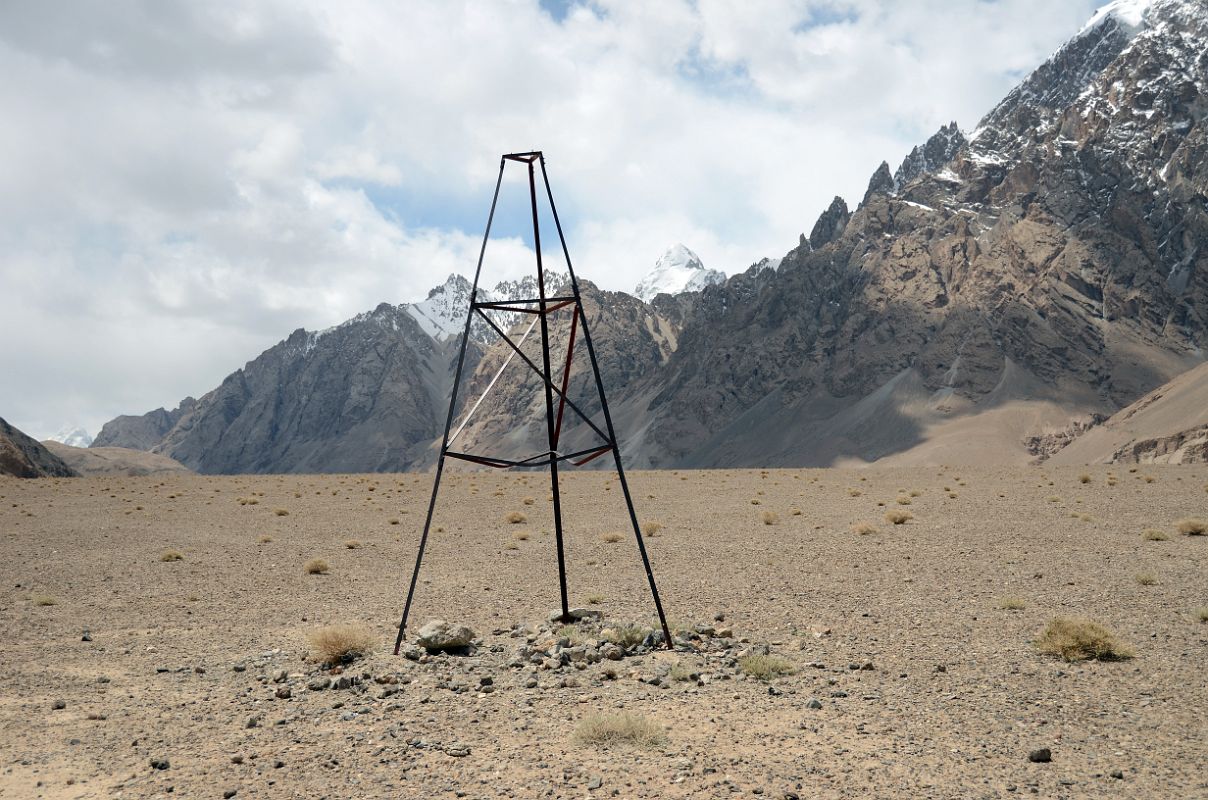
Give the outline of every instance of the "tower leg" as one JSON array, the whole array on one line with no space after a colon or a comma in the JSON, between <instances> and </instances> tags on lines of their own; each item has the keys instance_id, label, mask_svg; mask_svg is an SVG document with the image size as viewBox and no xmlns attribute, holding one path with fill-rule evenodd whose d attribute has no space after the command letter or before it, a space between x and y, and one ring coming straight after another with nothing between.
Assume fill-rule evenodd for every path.
<instances>
[{"instance_id":1,"label":"tower leg","mask_svg":"<svg viewBox=\"0 0 1208 800\"><path fill-rule=\"evenodd\" d=\"M404 608L399 626L393 653L397 656L400 651L402 642L405 636L405 630L425 550L443 470L445 458L443 452L438 461L432 493L414 567Z\"/></svg>"}]
</instances>

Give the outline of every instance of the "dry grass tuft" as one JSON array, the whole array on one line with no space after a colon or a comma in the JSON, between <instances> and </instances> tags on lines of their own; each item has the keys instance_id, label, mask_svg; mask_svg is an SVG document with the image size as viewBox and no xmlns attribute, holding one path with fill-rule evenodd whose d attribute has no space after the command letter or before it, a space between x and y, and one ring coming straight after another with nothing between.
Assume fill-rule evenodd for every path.
<instances>
[{"instance_id":1,"label":"dry grass tuft","mask_svg":"<svg viewBox=\"0 0 1208 800\"><path fill-rule=\"evenodd\" d=\"M902 505L911 505L912 501L910 497L906 495L899 495L896 499L897 504Z\"/></svg>"},{"instance_id":2,"label":"dry grass tuft","mask_svg":"<svg viewBox=\"0 0 1208 800\"><path fill-rule=\"evenodd\" d=\"M400 520L397 518L389 518L388 520L388 524L392 525L396 525L400 524Z\"/></svg>"},{"instance_id":3,"label":"dry grass tuft","mask_svg":"<svg viewBox=\"0 0 1208 800\"><path fill-rule=\"evenodd\" d=\"M662 523L655 521L648 521L642 524L642 531L645 536L650 537L657 535L665 527Z\"/></svg>"},{"instance_id":4,"label":"dry grass tuft","mask_svg":"<svg viewBox=\"0 0 1208 800\"><path fill-rule=\"evenodd\" d=\"M345 624L327 626L310 632L307 636L312 654L316 659L326 664L346 664L372 651L375 643L373 635L363 627Z\"/></svg>"},{"instance_id":5,"label":"dry grass tuft","mask_svg":"<svg viewBox=\"0 0 1208 800\"><path fill-rule=\"evenodd\" d=\"M1009 596L1001 599L999 603L999 608L1005 610L1022 610L1026 608L1026 601L1021 598L1013 596Z\"/></svg>"},{"instance_id":6,"label":"dry grass tuft","mask_svg":"<svg viewBox=\"0 0 1208 800\"><path fill-rule=\"evenodd\" d=\"M518 511L512 511L506 517L506 521L511 524L522 524L528 521L526 515Z\"/></svg>"},{"instance_id":7,"label":"dry grass tuft","mask_svg":"<svg viewBox=\"0 0 1208 800\"><path fill-rule=\"evenodd\" d=\"M183 554L178 551L173 549L163 551L158 559L162 562L174 562L183 560Z\"/></svg>"},{"instance_id":8,"label":"dry grass tuft","mask_svg":"<svg viewBox=\"0 0 1208 800\"><path fill-rule=\"evenodd\" d=\"M1132 648L1120 642L1112 632L1097 623L1085 618L1074 618L1056 617L1050 621L1035 644L1041 653L1057 656L1067 661L1076 661L1093 659L1106 661L1132 658L1134 654Z\"/></svg>"},{"instance_id":9,"label":"dry grass tuft","mask_svg":"<svg viewBox=\"0 0 1208 800\"><path fill-rule=\"evenodd\" d=\"M1208 623L1208 607L1201 607L1195 610L1196 619L1201 623Z\"/></svg>"},{"instance_id":10,"label":"dry grass tuft","mask_svg":"<svg viewBox=\"0 0 1208 800\"><path fill-rule=\"evenodd\" d=\"M597 605L601 603L605 600L605 596L602 594L589 594L585 599L588 604L593 605Z\"/></svg>"},{"instance_id":11,"label":"dry grass tuft","mask_svg":"<svg viewBox=\"0 0 1208 800\"><path fill-rule=\"evenodd\" d=\"M532 497L525 497L522 501L525 506L531 506L535 503L535 499Z\"/></svg>"},{"instance_id":12,"label":"dry grass tuft","mask_svg":"<svg viewBox=\"0 0 1208 800\"><path fill-rule=\"evenodd\" d=\"M513 538L517 541L527 541L530 537L530 533L526 531L520 531L513 534Z\"/></svg>"},{"instance_id":13,"label":"dry grass tuft","mask_svg":"<svg viewBox=\"0 0 1208 800\"><path fill-rule=\"evenodd\" d=\"M604 534L601 538L605 543L616 543L621 541L623 537L620 533L612 532Z\"/></svg>"},{"instance_id":14,"label":"dry grass tuft","mask_svg":"<svg viewBox=\"0 0 1208 800\"><path fill-rule=\"evenodd\" d=\"M1086 473L1079 474L1079 479L1080 483L1085 484L1089 484L1092 479L1090 474Z\"/></svg>"},{"instance_id":15,"label":"dry grass tuft","mask_svg":"<svg viewBox=\"0 0 1208 800\"><path fill-rule=\"evenodd\" d=\"M641 644L649 633L650 629L640 625L630 623L606 628L600 632L600 638L608 642L625 648L634 647Z\"/></svg>"},{"instance_id":16,"label":"dry grass tuft","mask_svg":"<svg viewBox=\"0 0 1208 800\"><path fill-rule=\"evenodd\" d=\"M1208 530L1208 522L1200 519L1189 518L1180 520L1176 524L1176 528L1179 533L1187 535L1204 535Z\"/></svg>"},{"instance_id":17,"label":"dry grass tuft","mask_svg":"<svg viewBox=\"0 0 1208 800\"><path fill-rule=\"evenodd\" d=\"M289 515L289 511L285 509L281 508L274 509L274 514L280 517Z\"/></svg>"},{"instance_id":18,"label":"dry grass tuft","mask_svg":"<svg viewBox=\"0 0 1208 800\"><path fill-rule=\"evenodd\" d=\"M648 749L656 749L664 746L668 742L664 728L643 715L633 712L621 712L614 714L590 714L583 718L576 727L573 740L578 744L606 747L621 746Z\"/></svg>"},{"instance_id":19,"label":"dry grass tuft","mask_svg":"<svg viewBox=\"0 0 1208 800\"><path fill-rule=\"evenodd\" d=\"M30 597L32 603L36 606L42 606L44 607L57 605L59 601L54 597L50 595L40 594L35 594Z\"/></svg>"},{"instance_id":20,"label":"dry grass tuft","mask_svg":"<svg viewBox=\"0 0 1208 800\"><path fill-rule=\"evenodd\" d=\"M1144 540L1151 541L1169 541L1170 536L1162 530L1150 528L1142 531L1142 536Z\"/></svg>"},{"instance_id":21,"label":"dry grass tuft","mask_svg":"<svg viewBox=\"0 0 1208 800\"><path fill-rule=\"evenodd\" d=\"M847 488L847 494L851 497L859 497L863 495L862 491L856 488Z\"/></svg>"},{"instance_id":22,"label":"dry grass tuft","mask_svg":"<svg viewBox=\"0 0 1208 800\"><path fill-rule=\"evenodd\" d=\"M768 511L764 511L761 515L761 519L764 524L769 526L774 525L778 522L778 517L774 512Z\"/></svg>"},{"instance_id":23,"label":"dry grass tuft","mask_svg":"<svg viewBox=\"0 0 1208 800\"><path fill-rule=\"evenodd\" d=\"M265 534L258 537L257 542L261 544L266 544L272 542L273 540L272 536Z\"/></svg>"},{"instance_id":24,"label":"dry grass tuft","mask_svg":"<svg viewBox=\"0 0 1208 800\"><path fill-rule=\"evenodd\" d=\"M1149 573L1139 573L1134 576L1137 583L1143 586L1152 586L1157 584L1158 582L1156 575Z\"/></svg>"},{"instance_id":25,"label":"dry grass tuft","mask_svg":"<svg viewBox=\"0 0 1208 800\"><path fill-rule=\"evenodd\" d=\"M866 522L859 522L852 525L852 531L860 535L868 535L878 532L878 529L872 523Z\"/></svg>"},{"instance_id":26,"label":"dry grass tuft","mask_svg":"<svg viewBox=\"0 0 1208 800\"><path fill-rule=\"evenodd\" d=\"M885 520L895 525L900 525L913 519L913 515L909 512L903 511L891 511L885 514Z\"/></svg>"},{"instance_id":27,"label":"dry grass tuft","mask_svg":"<svg viewBox=\"0 0 1208 800\"><path fill-rule=\"evenodd\" d=\"M698 673L689 666L681 662L676 662L671 668L669 672L669 676L672 680L682 682L696 680Z\"/></svg>"},{"instance_id":28,"label":"dry grass tuft","mask_svg":"<svg viewBox=\"0 0 1208 800\"><path fill-rule=\"evenodd\" d=\"M754 654L739 658L739 665L744 673L757 679L766 681L776 677L795 673L796 669L790 661L779 656Z\"/></svg>"},{"instance_id":29,"label":"dry grass tuft","mask_svg":"<svg viewBox=\"0 0 1208 800\"><path fill-rule=\"evenodd\" d=\"M325 574L329 573L329 565L322 559L312 559L303 566L306 573L314 575Z\"/></svg>"},{"instance_id":30,"label":"dry grass tuft","mask_svg":"<svg viewBox=\"0 0 1208 800\"><path fill-rule=\"evenodd\" d=\"M358 540L354 539L350 539L345 541L344 542L344 546L348 549L358 549L362 547L362 543Z\"/></svg>"}]
</instances>

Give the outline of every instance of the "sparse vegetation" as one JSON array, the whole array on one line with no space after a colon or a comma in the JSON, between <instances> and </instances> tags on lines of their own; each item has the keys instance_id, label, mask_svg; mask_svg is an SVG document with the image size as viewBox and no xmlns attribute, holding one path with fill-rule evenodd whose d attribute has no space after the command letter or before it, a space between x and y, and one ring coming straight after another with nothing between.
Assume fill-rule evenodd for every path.
<instances>
[{"instance_id":1,"label":"sparse vegetation","mask_svg":"<svg viewBox=\"0 0 1208 800\"><path fill-rule=\"evenodd\" d=\"M173 549L163 551L158 559L162 562L174 562L183 560L183 554L178 551Z\"/></svg>"},{"instance_id":2,"label":"sparse vegetation","mask_svg":"<svg viewBox=\"0 0 1208 800\"><path fill-rule=\"evenodd\" d=\"M852 531L860 535L869 535L877 532L879 530L872 523L866 522L859 522L852 525Z\"/></svg>"},{"instance_id":3,"label":"sparse vegetation","mask_svg":"<svg viewBox=\"0 0 1208 800\"><path fill-rule=\"evenodd\" d=\"M1092 480L1091 476L1087 473L1083 473L1079 475L1079 479L1080 483L1085 484L1089 484Z\"/></svg>"},{"instance_id":4,"label":"sparse vegetation","mask_svg":"<svg viewBox=\"0 0 1208 800\"><path fill-rule=\"evenodd\" d=\"M902 511L890 511L885 514L886 521L896 525L900 525L906 523L914 518L910 512Z\"/></svg>"},{"instance_id":5,"label":"sparse vegetation","mask_svg":"<svg viewBox=\"0 0 1208 800\"><path fill-rule=\"evenodd\" d=\"M348 539L344 543L345 548L350 549L358 549L362 547L362 543L358 540L354 539Z\"/></svg>"},{"instance_id":6,"label":"sparse vegetation","mask_svg":"<svg viewBox=\"0 0 1208 800\"><path fill-rule=\"evenodd\" d=\"M616 543L621 541L623 537L620 533L611 532L602 535L601 539L606 543Z\"/></svg>"},{"instance_id":7,"label":"sparse vegetation","mask_svg":"<svg viewBox=\"0 0 1208 800\"><path fill-rule=\"evenodd\" d=\"M648 521L642 524L642 531L645 536L652 537L658 534L665 527L662 523L655 521Z\"/></svg>"},{"instance_id":8,"label":"sparse vegetation","mask_svg":"<svg viewBox=\"0 0 1208 800\"><path fill-rule=\"evenodd\" d=\"M601 603L605 600L605 596L601 594L589 594L586 598L586 602L591 605L597 605Z\"/></svg>"},{"instance_id":9,"label":"sparse vegetation","mask_svg":"<svg viewBox=\"0 0 1208 800\"><path fill-rule=\"evenodd\" d=\"M606 628L600 632L600 639L625 648L635 647L643 642L650 632L649 628L635 624L629 623Z\"/></svg>"},{"instance_id":10,"label":"sparse vegetation","mask_svg":"<svg viewBox=\"0 0 1208 800\"><path fill-rule=\"evenodd\" d=\"M774 512L768 511L764 511L761 515L761 519L764 525L770 526L775 525L778 521L778 517Z\"/></svg>"},{"instance_id":11,"label":"sparse vegetation","mask_svg":"<svg viewBox=\"0 0 1208 800\"><path fill-rule=\"evenodd\" d=\"M307 574L318 575L329 573L329 566L325 560L316 558L310 560L304 565L304 569Z\"/></svg>"},{"instance_id":12,"label":"sparse vegetation","mask_svg":"<svg viewBox=\"0 0 1208 800\"><path fill-rule=\"evenodd\" d=\"M1169 541L1170 537L1167 533L1158 529L1150 528L1142 531L1142 536L1144 540L1151 541Z\"/></svg>"},{"instance_id":13,"label":"sparse vegetation","mask_svg":"<svg viewBox=\"0 0 1208 800\"><path fill-rule=\"evenodd\" d=\"M753 654L739 658L739 667L746 674L760 680L766 681L779 676L793 674L796 670L793 664L786 659L775 655Z\"/></svg>"},{"instance_id":14,"label":"sparse vegetation","mask_svg":"<svg viewBox=\"0 0 1208 800\"><path fill-rule=\"evenodd\" d=\"M257 542L260 544L265 544L269 543L273 541L273 537L271 535L263 534L258 537Z\"/></svg>"},{"instance_id":15,"label":"sparse vegetation","mask_svg":"<svg viewBox=\"0 0 1208 800\"><path fill-rule=\"evenodd\" d=\"M316 659L325 664L334 665L349 663L371 652L375 643L373 635L363 627L355 625L330 625L310 632L307 636L311 652Z\"/></svg>"},{"instance_id":16,"label":"sparse vegetation","mask_svg":"<svg viewBox=\"0 0 1208 800\"><path fill-rule=\"evenodd\" d=\"M911 505L912 501L910 497L906 495L899 495L896 499L897 504L902 505Z\"/></svg>"},{"instance_id":17,"label":"sparse vegetation","mask_svg":"<svg viewBox=\"0 0 1208 800\"><path fill-rule=\"evenodd\" d=\"M44 607L57 605L59 601L54 596L43 594L35 594L30 597L31 602L36 606Z\"/></svg>"},{"instance_id":18,"label":"sparse vegetation","mask_svg":"<svg viewBox=\"0 0 1208 800\"><path fill-rule=\"evenodd\" d=\"M859 497L863 495L862 491L856 488L848 488L847 492L850 497Z\"/></svg>"},{"instance_id":19,"label":"sparse vegetation","mask_svg":"<svg viewBox=\"0 0 1208 800\"><path fill-rule=\"evenodd\" d=\"M1119 641L1115 634L1097 623L1085 618L1074 618L1056 617L1050 621L1034 644L1041 653L1057 656L1067 661L1077 661L1094 659L1106 661L1133 658L1133 649Z\"/></svg>"},{"instance_id":20,"label":"sparse vegetation","mask_svg":"<svg viewBox=\"0 0 1208 800\"><path fill-rule=\"evenodd\" d=\"M1197 620L1201 623L1208 623L1208 607L1201 607L1196 609L1195 614Z\"/></svg>"},{"instance_id":21,"label":"sparse vegetation","mask_svg":"<svg viewBox=\"0 0 1208 800\"><path fill-rule=\"evenodd\" d=\"M525 497L522 501L525 506L531 506L535 503L535 499L532 497Z\"/></svg>"},{"instance_id":22,"label":"sparse vegetation","mask_svg":"<svg viewBox=\"0 0 1208 800\"><path fill-rule=\"evenodd\" d=\"M398 525L401 521L397 518L391 518L389 519L388 520L388 524L393 525Z\"/></svg>"},{"instance_id":23,"label":"sparse vegetation","mask_svg":"<svg viewBox=\"0 0 1208 800\"><path fill-rule=\"evenodd\" d=\"M526 531L519 531L512 535L516 541L527 541L530 537L530 533Z\"/></svg>"},{"instance_id":24,"label":"sparse vegetation","mask_svg":"<svg viewBox=\"0 0 1208 800\"><path fill-rule=\"evenodd\" d=\"M1179 520L1176 524L1176 528L1179 533L1186 535L1204 535L1208 530L1208 522L1201 519L1190 518Z\"/></svg>"},{"instance_id":25,"label":"sparse vegetation","mask_svg":"<svg viewBox=\"0 0 1208 800\"><path fill-rule=\"evenodd\" d=\"M511 524L522 524L528 521L526 515L518 511L514 511L507 514L506 521Z\"/></svg>"},{"instance_id":26,"label":"sparse vegetation","mask_svg":"<svg viewBox=\"0 0 1208 800\"><path fill-rule=\"evenodd\" d=\"M1009 596L1001 599L999 603L999 608L1005 610L1022 610L1026 608L1026 601L1019 597L1013 596Z\"/></svg>"},{"instance_id":27,"label":"sparse vegetation","mask_svg":"<svg viewBox=\"0 0 1208 800\"><path fill-rule=\"evenodd\" d=\"M274 514L279 517L287 516L289 515L289 511L285 509L281 508L277 508L274 510Z\"/></svg>"},{"instance_id":28,"label":"sparse vegetation","mask_svg":"<svg viewBox=\"0 0 1208 800\"><path fill-rule=\"evenodd\" d=\"M575 742L581 745L592 745L605 747L620 746L653 749L665 746L667 739L664 728L643 715L633 712L621 712L614 714L590 714L583 718L575 729L574 738Z\"/></svg>"},{"instance_id":29,"label":"sparse vegetation","mask_svg":"<svg viewBox=\"0 0 1208 800\"><path fill-rule=\"evenodd\" d=\"M682 682L696 680L698 674L690 667L682 662L676 662L671 668L669 672L669 677L673 680Z\"/></svg>"},{"instance_id":30,"label":"sparse vegetation","mask_svg":"<svg viewBox=\"0 0 1208 800\"><path fill-rule=\"evenodd\" d=\"M1155 585L1159 582L1157 578L1153 573L1139 573L1134 576L1137 583L1143 586L1150 586Z\"/></svg>"}]
</instances>

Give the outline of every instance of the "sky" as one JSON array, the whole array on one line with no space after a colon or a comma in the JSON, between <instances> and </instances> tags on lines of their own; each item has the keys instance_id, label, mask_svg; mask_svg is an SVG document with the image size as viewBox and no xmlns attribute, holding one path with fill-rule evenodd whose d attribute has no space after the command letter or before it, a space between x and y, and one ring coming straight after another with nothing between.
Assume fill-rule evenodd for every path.
<instances>
[{"instance_id":1,"label":"sky","mask_svg":"<svg viewBox=\"0 0 1208 800\"><path fill-rule=\"evenodd\" d=\"M0 416L39 439L76 424L95 435L104 421L197 397L297 328L323 329L379 304L417 301L454 271L472 277L501 153L542 149L577 273L605 288L629 291L667 248L682 241L709 266L731 274L792 249L836 194L854 207L882 159L895 167L910 149L952 119L966 130L1091 17L1096 0L664 0L641 2L546 0L259 1L85 0L73 3L0 3L0 266ZM488 284L533 270L521 170L508 170L499 222L483 267Z\"/></svg>"}]
</instances>

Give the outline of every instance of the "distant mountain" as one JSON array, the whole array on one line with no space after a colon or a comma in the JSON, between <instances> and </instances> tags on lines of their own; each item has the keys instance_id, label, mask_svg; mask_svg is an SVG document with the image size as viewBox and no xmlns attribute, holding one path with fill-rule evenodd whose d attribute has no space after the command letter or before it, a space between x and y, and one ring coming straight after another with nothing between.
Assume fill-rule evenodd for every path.
<instances>
[{"instance_id":1,"label":"distant mountain","mask_svg":"<svg viewBox=\"0 0 1208 800\"><path fill-rule=\"evenodd\" d=\"M59 477L74 477L77 473L56 456L49 452L43 445L0 418L0 476L10 476L20 478Z\"/></svg>"},{"instance_id":2,"label":"distant mountain","mask_svg":"<svg viewBox=\"0 0 1208 800\"><path fill-rule=\"evenodd\" d=\"M50 441L59 442L74 447L81 448L90 446L94 438L82 427L68 425L63 427L55 434L48 438Z\"/></svg>"},{"instance_id":3,"label":"distant mountain","mask_svg":"<svg viewBox=\"0 0 1208 800\"><path fill-rule=\"evenodd\" d=\"M658 295L664 293L673 295L685 292L699 291L707 286L719 284L725 281L725 274L716 270L707 269L697 255L682 244L676 244L660 257L653 268L638 284L633 294L641 300L648 302Z\"/></svg>"},{"instance_id":4,"label":"distant mountain","mask_svg":"<svg viewBox=\"0 0 1208 800\"><path fill-rule=\"evenodd\" d=\"M51 453L59 458L77 474L86 477L114 475L131 477L136 476L174 474L193 474L190 470L174 460L163 455L126 448L110 447L77 447L50 440L42 443Z\"/></svg>"},{"instance_id":5,"label":"distant mountain","mask_svg":"<svg viewBox=\"0 0 1208 800\"><path fill-rule=\"evenodd\" d=\"M631 296L580 283L610 402L628 464L655 467L818 466L849 464L1023 462L1061 449L1081 433L1204 362L1208 346L1208 8L1202 0L1131 0L1110 5L1014 89L968 134L949 123L908 155L895 171L881 163L854 211L837 196L793 249L723 280L682 244L669 250ZM155 450L202 472L404 470L430 464L441 431L470 284L454 275L418 304L380 307L325 332L296 331L199 400L106 424L96 441ZM471 329L463 403L493 385L458 444L523 452L544 446L540 384L517 359L494 381L509 352L480 322ZM567 393L589 413L599 405L579 345ZM536 296L530 281L484 289L482 298ZM569 416L563 438L566 448L588 443L594 433ZM556 358L569 332L564 319L550 319ZM1199 450L1165 442L1151 449L1192 458ZM502 328L521 320L500 316Z\"/></svg>"}]
</instances>

